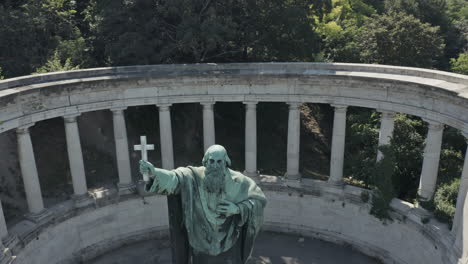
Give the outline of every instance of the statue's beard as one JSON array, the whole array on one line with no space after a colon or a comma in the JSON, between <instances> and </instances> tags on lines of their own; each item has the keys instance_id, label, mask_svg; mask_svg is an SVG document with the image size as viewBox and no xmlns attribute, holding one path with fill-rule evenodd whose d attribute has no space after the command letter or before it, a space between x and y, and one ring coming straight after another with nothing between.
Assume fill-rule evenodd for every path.
<instances>
[{"instance_id":1,"label":"statue's beard","mask_svg":"<svg viewBox=\"0 0 468 264\"><path fill-rule=\"evenodd\" d=\"M224 192L225 190L225 169L223 168L209 168L207 167L205 171L205 178L204 180L205 186L208 192L216 194L220 194Z\"/></svg>"}]
</instances>

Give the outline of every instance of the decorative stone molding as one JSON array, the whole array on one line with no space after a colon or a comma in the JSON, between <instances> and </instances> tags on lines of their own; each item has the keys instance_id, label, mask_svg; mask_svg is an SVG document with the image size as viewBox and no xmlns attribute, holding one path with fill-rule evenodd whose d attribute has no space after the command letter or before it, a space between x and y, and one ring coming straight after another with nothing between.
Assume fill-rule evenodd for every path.
<instances>
[{"instance_id":1,"label":"decorative stone molding","mask_svg":"<svg viewBox=\"0 0 468 264\"><path fill-rule=\"evenodd\" d=\"M35 125L35 123L30 123L30 124L19 126L16 130L17 134L28 134L30 133L29 128Z\"/></svg>"},{"instance_id":2,"label":"decorative stone molding","mask_svg":"<svg viewBox=\"0 0 468 264\"><path fill-rule=\"evenodd\" d=\"M76 113L74 114L68 114L64 116L63 117L65 122L68 123L73 123L77 122L77 118L82 114L80 113Z\"/></svg>"},{"instance_id":3,"label":"decorative stone molding","mask_svg":"<svg viewBox=\"0 0 468 264\"><path fill-rule=\"evenodd\" d=\"M160 112L169 111L170 111L170 106L171 108L172 104L157 104L157 106Z\"/></svg>"},{"instance_id":4,"label":"decorative stone molding","mask_svg":"<svg viewBox=\"0 0 468 264\"><path fill-rule=\"evenodd\" d=\"M378 110L377 111L381 112L381 118L384 119L394 119L396 115L396 113L392 111Z\"/></svg>"}]
</instances>

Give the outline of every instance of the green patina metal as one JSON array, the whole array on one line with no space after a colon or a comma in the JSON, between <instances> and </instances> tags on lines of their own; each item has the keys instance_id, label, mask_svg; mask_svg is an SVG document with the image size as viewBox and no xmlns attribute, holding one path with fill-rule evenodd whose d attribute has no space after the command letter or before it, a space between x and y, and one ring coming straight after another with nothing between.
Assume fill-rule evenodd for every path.
<instances>
[{"instance_id":1,"label":"green patina metal","mask_svg":"<svg viewBox=\"0 0 468 264\"><path fill-rule=\"evenodd\" d=\"M191 250L192 264L229 263L246 263L251 253L255 239L263 222L263 210L266 204L266 199L262 191L253 180L236 171L229 169L230 160L224 147L217 145L213 145L206 152L202 161L203 167L183 167L172 170L167 170L156 168L150 163L145 161L140 161L140 173L149 173L151 179L146 185L146 192L170 195L177 194L181 196L183 221Z\"/></svg>"}]
</instances>

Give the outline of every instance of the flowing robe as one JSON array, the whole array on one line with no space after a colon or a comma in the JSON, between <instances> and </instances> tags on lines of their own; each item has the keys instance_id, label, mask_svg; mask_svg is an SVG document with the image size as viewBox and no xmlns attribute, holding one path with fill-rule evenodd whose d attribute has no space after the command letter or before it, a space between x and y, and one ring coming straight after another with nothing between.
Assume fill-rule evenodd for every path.
<instances>
[{"instance_id":1,"label":"flowing robe","mask_svg":"<svg viewBox=\"0 0 468 264\"><path fill-rule=\"evenodd\" d=\"M233 255L239 255L236 260L230 259L229 263L245 263L251 254L254 242L263 222L263 210L266 204L266 199L263 193L253 180L238 172L228 169L228 174L225 178L225 192L220 195L209 193L204 185L205 167L188 167L174 169L175 176L161 177L155 177L146 186L147 191L162 194L181 194L183 221L193 255L226 256L231 249L240 250ZM222 198L238 205L240 209L240 214L233 215L227 218L216 213L216 207Z\"/></svg>"}]
</instances>

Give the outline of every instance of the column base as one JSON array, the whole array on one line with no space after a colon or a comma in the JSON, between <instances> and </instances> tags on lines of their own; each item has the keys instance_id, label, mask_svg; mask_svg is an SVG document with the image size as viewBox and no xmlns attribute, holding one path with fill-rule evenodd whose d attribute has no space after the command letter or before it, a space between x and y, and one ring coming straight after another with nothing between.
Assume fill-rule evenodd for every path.
<instances>
[{"instance_id":1,"label":"column base","mask_svg":"<svg viewBox=\"0 0 468 264\"><path fill-rule=\"evenodd\" d=\"M252 178L259 178L259 174L258 171L252 172L247 171L243 171L243 173L244 175L249 177Z\"/></svg>"},{"instance_id":2,"label":"column base","mask_svg":"<svg viewBox=\"0 0 468 264\"><path fill-rule=\"evenodd\" d=\"M410 211L409 218L420 222L424 224L432 218L432 214L428 211L419 205L416 205L418 206L414 208Z\"/></svg>"},{"instance_id":3,"label":"column base","mask_svg":"<svg viewBox=\"0 0 468 264\"><path fill-rule=\"evenodd\" d=\"M125 183L127 184L118 183L118 189L119 195L123 195L134 194L136 191L136 186L133 182L131 183Z\"/></svg>"},{"instance_id":4,"label":"column base","mask_svg":"<svg viewBox=\"0 0 468 264\"><path fill-rule=\"evenodd\" d=\"M25 216L25 218L37 224L40 224L46 222L52 218L53 218L54 215L53 214L50 210L46 209L43 209L41 212L37 213L30 213Z\"/></svg>"},{"instance_id":5,"label":"column base","mask_svg":"<svg viewBox=\"0 0 468 264\"><path fill-rule=\"evenodd\" d=\"M338 180L335 180L330 178L328 181L328 185L329 184L336 187L341 187L345 185L345 183L342 179Z\"/></svg>"},{"instance_id":6,"label":"column base","mask_svg":"<svg viewBox=\"0 0 468 264\"><path fill-rule=\"evenodd\" d=\"M6 248L10 248L11 249L15 247L19 242L19 240L17 236L15 235L9 235L2 239L3 244Z\"/></svg>"},{"instance_id":7,"label":"column base","mask_svg":"<svg viewBox=\"0 0 468 264\"><path fill-rule=\"evenodd\" d=\"M298 173L291 174L287 172L284 176L286 180L299 180L301 179L301 175L302 174Z\"/></svg>"},{"instance_id":8,"label":"column base","mask_svg":"<svg viewBox=\"0 0 468 264\"><path fill-rule=\"evenodd\" d=\"M89 205L94 203L94 199L87 193L86 194L80 195L72 195L72 199L74 202L75 209L76 208L80 208L85 207Z\"/></svg>"}]
</instances>

